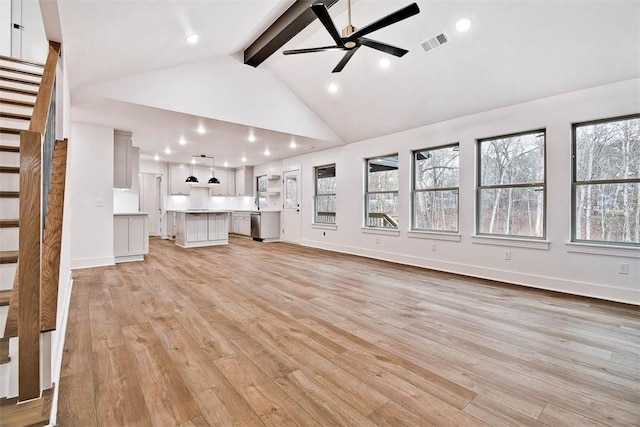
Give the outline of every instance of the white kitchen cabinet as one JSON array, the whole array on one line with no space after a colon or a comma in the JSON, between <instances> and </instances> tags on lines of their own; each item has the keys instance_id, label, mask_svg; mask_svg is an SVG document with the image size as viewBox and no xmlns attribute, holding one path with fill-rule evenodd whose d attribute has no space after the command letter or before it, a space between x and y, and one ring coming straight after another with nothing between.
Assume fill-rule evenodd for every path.
<instances>
[{"instance_id":1,"label":"white kitchen cabinet","mask_svg":"<svg viewBox=\"0 0 640 427\"><path fill-rule=\"evenodd\" d=\"M207 213L208 219L208 241L215 241L228 239L229 221L229 213Z\"/></svg>"},{"instance_id":2,"label":"white kitchen cabinet","mask_svg":"<svg viewBox=\"0 0 640 427\"><path fill-rule=\"evenodd\" d=\"M118 130L114 130L114 177L113 188L131 188L132 184L132 178L133 162L138 160L134 158L136 153L133 149L132 144L132 133Z\"/></svg>"},{"instance_id":3,"label":"white kitchen cabinet","mask_svg":"<svg viewBox=\"0 0 640 427\"><path fill-rule=\"evenodd\" d=\"M172 195L189 195L190 187L186 180L190 173L190 169L187 165L181 164L170 164L169 169L169 174L170 178L169 185L169 193Z\"/></svg>"},{"instance_id":4,"label":"white kitchen cabinet","mask_svg":"<svg viewBox=\"0 0 640 427\"><path fill-rule=\"evenodd\" d=\"M214 185L211 186L211 196L225 196L229 195L228 191L227 178L227 171L224 169L215 169L215 176L220 182L220 184Z\"/></svg>"},{"instance_id":5,"label":"white kitchen cabinet","mask_svg":"<svg viewBox=\"0 0 640 427\"><path fill-rule=\"evenodd\" d=\"M250 217L250 212L237 211L233 213L232 219L232 223L231 232L235 234L246 236L250 236L251 232Z\"/></svg>"},{"instance_id":6,"label":"white kitchen cabinet","mask_svg":"<svg viewBox=\"0 0 640 427\"><path fill-rule=\"evenodd\" d=\"M147 219L148 215L145 213L129 213L127 214L114 214L114 257L116 263L134 261L140 261L144 260L144 255L149 252L148 240Z\"/></svg>"},{"instance_id":7,"label":"white kitchen cabinet","mask_svg":"<svg viewBox=\"0 0 640 427\"><path fill-rule=\"evenodd\" d=\"M186 240L188 243L195 242L200 242L208 240L208 219L207 214L186 214Z\"/></svg>"},{"instance_id":8,"label":"white kitchen cabinet","mask_svg":"<svg viewBox=\"0 0 640 427\"><path fill-rule=\"evenodd\" d=\"M235 171L235 196L254 196L253 183L253 167L244 167Z\"/></svg>"},{"instance_id":9,"label":"white kitchen cabinet","mask_svg":"<svg viewBox=\"0 0 640 427\"><path fill-rule=\"evenodd\" d=\"M229 222L229 211L198 211L194 212L188 211L176 211L176 245L187 248L192 247L212 246L228 244Z\"/></svg>"}]
</instances>

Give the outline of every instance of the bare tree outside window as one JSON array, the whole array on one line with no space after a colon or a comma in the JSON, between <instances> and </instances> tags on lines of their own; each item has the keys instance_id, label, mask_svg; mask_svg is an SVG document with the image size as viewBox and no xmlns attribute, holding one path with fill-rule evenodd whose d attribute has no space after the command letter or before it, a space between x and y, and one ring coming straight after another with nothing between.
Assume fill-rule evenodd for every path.
<instances>
[{"instance_id":1,"label":"bare tree outside window","mask_svg":"<svg viewBox=\"0 0 640 427\"><path fill-rule=\"evenodd\" d=\"M459 176L459 144L456 145L419 150L412 153L414 162L413 169L414 176L413 183L413 229L420 230L458 232L458 198Z\"/></svg>"},{"instance_id":2,"label":"bare tree outside window","mask_svg":"<svg viewBox=\"0 0 640 427\"><path fill-rule=\"evenodd\" d=\"M262 208L268 208L267 197L267 179L266 175L256 176L256 203L257 207Z\"/></svg>"},{"instance_id":3,"label":"bare tree outside window","mask_svg":"<svg viewBox=\"0 0 640 427\"><path fill-rule=\"evenodd\" d=\"M640 245L640 115L610 119L594 122L575 124L573 129L573 241L581 241Z\"/></svg>"},{"instance_id":4,"label":"bare tree outside window","mask_svg":"<svg viewBox=\"0 0 640 427\"><path fill-rule=\"evenodd\" d=\"M366 160L366 182L365 205L365 226L370 227L398 229L398 154L394 154Z\"/></svg>"},{"instance_id":5,"label":"bare tree outside window","mask_svg":"<svg viewBox=\"0 0 640 427\"><path fill-rule=\"evenodd\" d=\"M314 168L315 180L315 209L314 222L321 224L336 224L336 171L335 164L332 165L322 166Z\"/></svg>"},{"instance_id":6,"label":"bare tree outside window","mask_svg":"<svg viewBox=\"0 0 640 427\"><path fill-rule=\"evenodd\" d=\"M520 237L545 238L545 130L530 132L479 140L478 145L478 178L477 203L478 209L477 228L478 234L487 234Z\"/></svg>"}]
</instances>

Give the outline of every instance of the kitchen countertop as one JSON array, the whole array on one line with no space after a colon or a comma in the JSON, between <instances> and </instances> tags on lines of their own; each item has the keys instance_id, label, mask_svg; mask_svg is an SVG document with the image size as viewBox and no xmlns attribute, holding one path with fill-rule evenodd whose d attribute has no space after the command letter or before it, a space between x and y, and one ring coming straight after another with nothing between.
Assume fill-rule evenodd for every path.
<instances>
[{"instance_id":1,"label":"kitchen countertop","mask_svg":"<svg viewBox=\"0 0 640 427\"><path fill-rule=\"evenodd\" d=\"M271 209L259 209L261 210L255 209L235 209L237 210L233 210L233 212L279 212L277 213L281 212L281 210Z\"/></svg>"},{"instance_id":2,"label":"kitchen countertop","mask_svg":"<svg viewBox=\"0 0 640 427\"><path fill-rule=\"evenodd\" d=\"M145 212L120 212L118 213L113 213L114 216L146 216L149 214Z\"/></svg>"},{"instance_id":3,"label":"kitchen countertop","mask_svg":"<svg viewBox=\"0 0 640 427\"><path fill-rule=\"evenodd\" d=\"M229 210L209 209L169 209L168 212L174 212L190 214L211 213L230 213L233 211Z\"/></svg>"}]
</instances>

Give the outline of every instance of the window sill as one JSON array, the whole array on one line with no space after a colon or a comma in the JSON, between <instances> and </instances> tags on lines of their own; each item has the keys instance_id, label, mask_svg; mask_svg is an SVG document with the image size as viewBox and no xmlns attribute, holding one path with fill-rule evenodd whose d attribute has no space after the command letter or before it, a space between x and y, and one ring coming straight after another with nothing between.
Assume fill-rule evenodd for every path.
<instances>
[{"instance_id":1,"label":"window sill","mask_svg":"<svg viewBox=\"0 0 640 427\"><path fill-rule=\"evenodd\" d=\"M461 242L461 235L457 233L446 233L442 232L426 231L411 230L407 232L407 236L410 238L428 239L435 240L452 241Z\"/></svg>"},{"instance_id":2,"label":"window sill","mask_svg":"<svg viewBox=\"0 0 640 427\"><path fill-rule=\"evenodd\" d=\"M400 235L400 231L397 229L388 229L369 227L362 227L361 229L363 234L375 234L379 235L398 236Z\"/></svg>"},{"instance_id":3,"label":"window sill","mask_svg":"<svg viewBox=\"0 0 640 427\"><path fill-rule=\"evenodd\" d=\"M337 224L332 224L316 223L312 223L311 226L315 229L335 230L337 230Z\"/></svg>"},{"instance_id":4,"label":"window sill","mask_svg":"<svg viewBox=\"0 0 640 427\"><path fill-rule=\"evenodd\" d=\"M472 238L472 243L479 244L523 248L541 250L549 250L550 245L550 241L546 240L539 240L520 238L513 238L493 236L484 236L474 235Z\"/></svg>"},{"instance_id":5,"label":"window sill","mask_svg":"<svg viewBox=\"0 0 640 427\"><path fill-rule=\"evenodd\" d=\"M568 242L564 245L568 248L565 250L569 253L574 253L589 254L605 256L624 257L629 258L640 259L640 248L627 246L615 245L611 245L591 243Z\"/></svg>"}]
</instances>

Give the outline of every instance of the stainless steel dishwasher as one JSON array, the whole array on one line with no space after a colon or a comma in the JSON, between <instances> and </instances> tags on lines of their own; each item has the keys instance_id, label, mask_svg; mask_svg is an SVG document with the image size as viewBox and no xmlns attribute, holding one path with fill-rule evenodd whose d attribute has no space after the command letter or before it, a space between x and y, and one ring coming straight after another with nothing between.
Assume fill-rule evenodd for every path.
<instances>
[{"instance_id":1,"label":"stainless steel dishwasher","mask_svg":"<svg viewBox=\"0 0 640 427\"><path fill-rule=\"evenodd\" d=\"M251 237L255 240L260 240L261 226L261 213L259 212L251 212L250 217L251 221Z\"/></svg>"}]
</instances>

